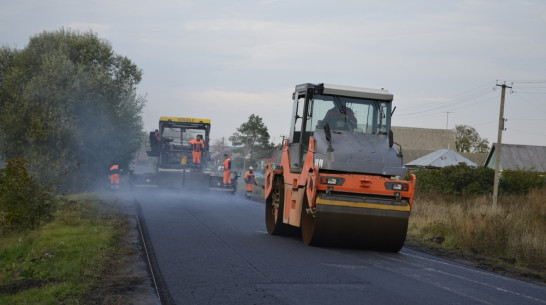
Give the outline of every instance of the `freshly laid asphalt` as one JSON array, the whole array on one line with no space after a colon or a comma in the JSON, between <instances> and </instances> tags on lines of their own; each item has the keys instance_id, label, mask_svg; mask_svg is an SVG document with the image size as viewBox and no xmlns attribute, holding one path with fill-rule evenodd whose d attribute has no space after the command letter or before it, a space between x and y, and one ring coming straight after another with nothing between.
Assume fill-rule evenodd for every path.
<instances>
[{"instance_id":1,"label":"freshly laid asphalt","mask_svg":"<svg viewBox=\"0 0 546 305\"><path fill-rule=\"evenodd\" d=\"M148 242L163 304L397 304L546 304L546 286L529 283L463 265L406 248L397 253L338 248L322 248L306 246L299 237L272 236L267 234L264 219L264 203L248 200L241 196L228 194L205 194L198 192L163 192L156 189L134 190L132 195L140 210L140 216L148 238Z\"/></svg>"}]
</instances>

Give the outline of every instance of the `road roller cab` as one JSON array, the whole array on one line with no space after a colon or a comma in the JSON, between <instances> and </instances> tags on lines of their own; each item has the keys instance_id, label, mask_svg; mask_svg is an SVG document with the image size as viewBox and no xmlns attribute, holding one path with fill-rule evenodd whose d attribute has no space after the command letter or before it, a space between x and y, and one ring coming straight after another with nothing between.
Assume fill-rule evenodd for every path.
<instances>
[{"instance_id":1,"label":"road roller cab","mask_svg":"<svg viewBox=\"0 0 546 305\"><path fill-rule=\"evenodd\" d=\"M391 128L391 120L393 95L383 89L373 89L324 84L307 84L297 85L293 96L293 110L289 137L285 140L280 167L272 168L269 164L266 173L265 195L266 203L266 225L269 233L279 235L301 230L304 242L311 245L369 248L397 251L404 245L408 221L413 202L415 176L410 175L409 180L403 180L406 174L401 151L396 149Z\"/></svg>"}]
</instances>

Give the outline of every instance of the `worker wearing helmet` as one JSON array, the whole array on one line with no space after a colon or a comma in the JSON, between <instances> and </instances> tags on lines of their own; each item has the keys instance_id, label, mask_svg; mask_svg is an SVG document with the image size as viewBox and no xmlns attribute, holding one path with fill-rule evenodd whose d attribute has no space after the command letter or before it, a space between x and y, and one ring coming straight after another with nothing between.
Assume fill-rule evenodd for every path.
<instances>
[{"instance_id":1,"label":"worker wearing helmet","mask_svg":"<svg viewBox=\"0 0 546 305\"><path fill-rule=\"evenodd\" d=\"M249 198L253 191L254 187L254 186L256 183L256 177L254 172L253 171L253 167L251 166L247 169L249 170L245 173L244 180L246 184L246 197Z\"/></svg>"},{"instance_id":2,"label":"worker wearing helmet","mask_svg":"<svg viewBox=\"0 0 546 305\"><path fill-rule=\"evenodd\" d=\"M232 182L231 179L231 160L228 155L229 154L224 154L224 157L225 159L223 163L224 170L224 174L223 179L224 187L226 187L230 186Z\"/></svg>"},{"instance_id":3,"label":"worker wearing helmet","mask_svg":"<svg viewBox=\"0 0 546 305\"><path fill-rule=\"evenodd\" d=\"M194 139L189 142L191 146L192 150L192 160L194 164L201 164L201 159L202 153L204 150L205 145L201 135L197 135L196 139Z\"/></svg>"}]
</instances>

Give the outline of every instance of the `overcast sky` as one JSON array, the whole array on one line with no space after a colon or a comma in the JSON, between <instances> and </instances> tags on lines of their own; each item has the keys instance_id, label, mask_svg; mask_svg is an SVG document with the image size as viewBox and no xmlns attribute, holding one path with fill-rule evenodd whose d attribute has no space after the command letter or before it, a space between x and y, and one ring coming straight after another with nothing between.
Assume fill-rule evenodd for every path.
<instances>
[{"instance_id":1,"label":"overcast sky","mask_svg":"<svg viewBox=\"0 0 546 305\"><path fill-rule=\"evenodd\" d=\"M282 135L288 135L291 107L291 95L297 83L327 83L388 89L395 96L393 126L452 129L457 125L471 125L490 143L497 142L501 89L495 85L505 83L513 88L507 92L504 118L508 119L502 143L546 146L546 0L393 1L361 1L341 0L331 1L263 0L259 1L107 0L76 1L72 0L0 0L0 44L23 49L30 38L43 31L56 31L62 27L83 32L92 31L111 44L116 53L127 57L144 72L137 92L148 100L143 116L146 130L155 129L160 116L186 116L212 119L212 139L228 138L253 113L261 116L268 128L273 141L279 143Z\"/></svg>"}]
</instances>

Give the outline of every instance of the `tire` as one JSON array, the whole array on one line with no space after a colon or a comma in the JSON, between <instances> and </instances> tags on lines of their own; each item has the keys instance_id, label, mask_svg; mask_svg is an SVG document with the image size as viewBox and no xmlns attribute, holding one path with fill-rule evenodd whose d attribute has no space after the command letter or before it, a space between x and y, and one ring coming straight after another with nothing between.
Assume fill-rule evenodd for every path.
<instances>
[{"instance_id":1,"label":"tire","mask_svg":"<svg viewBox=\"0 0 546 305\"><path fill-rule=\"evenodd\" d=\"M272 194L266 199L265 210L265 217L266 227L269 234L274 235L293 235L298 234L299 228L294 227L290 225L283 223L282 217L284 210L284 179L280 176L274 177Z\"/></svg>"}]
</instances>

